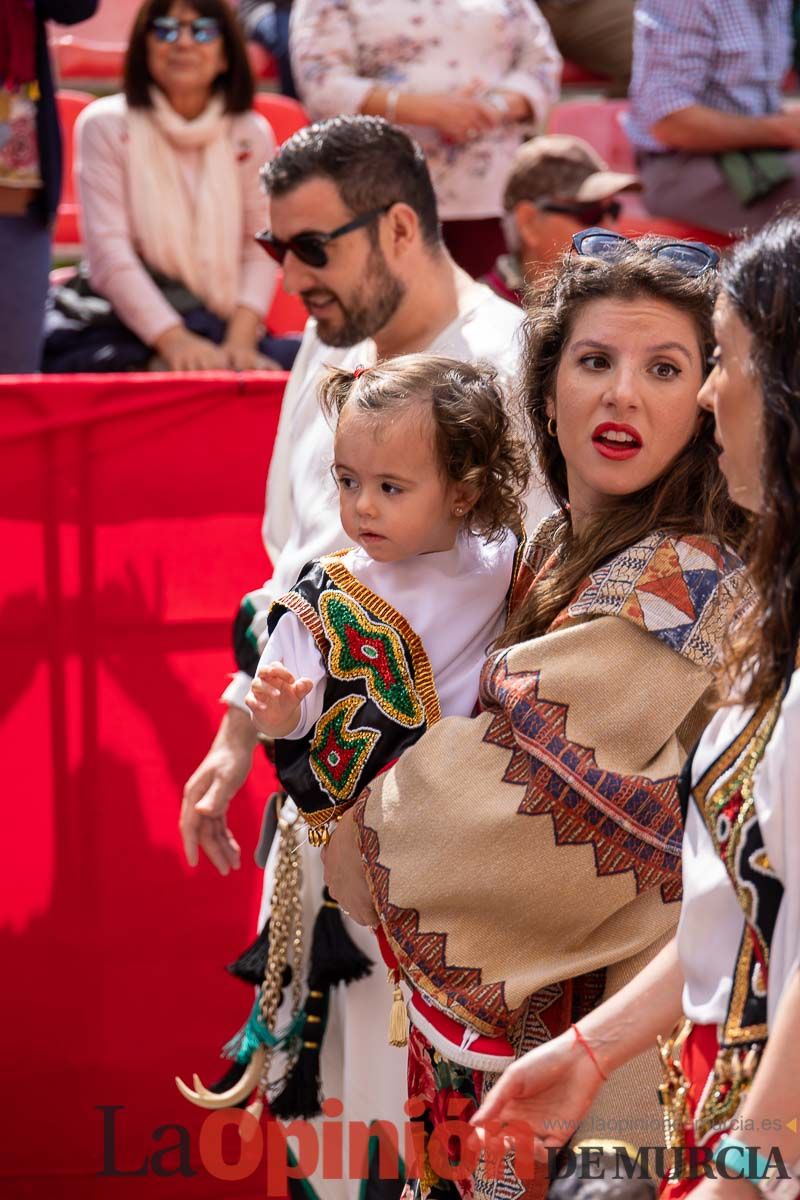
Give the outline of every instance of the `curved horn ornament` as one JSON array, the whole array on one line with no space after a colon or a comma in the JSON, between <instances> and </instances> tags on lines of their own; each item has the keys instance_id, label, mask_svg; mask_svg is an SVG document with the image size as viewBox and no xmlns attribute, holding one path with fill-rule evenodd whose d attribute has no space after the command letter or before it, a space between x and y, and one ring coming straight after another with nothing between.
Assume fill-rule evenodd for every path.
<instances>
[{"instance_id":1,"label":"curved horn ornament","mask_svg":"<svg viewBox=\"0 0 800 1200\"><path fill-rule=\"evenodd\" d=\"M209 1092L195 1074L194 1079L196 1091L188 1087L179 1076L175 1078L176 1086L183 1097L195 1105L208 1109L223 1109L235 1106L248 1097L253 1090L257 1087L264 1067L267 1051L266 1047L260 1045L254 1052L246 1070L241 1079L227 1091L220 1093Z\"/></svg>"}]
</instances>

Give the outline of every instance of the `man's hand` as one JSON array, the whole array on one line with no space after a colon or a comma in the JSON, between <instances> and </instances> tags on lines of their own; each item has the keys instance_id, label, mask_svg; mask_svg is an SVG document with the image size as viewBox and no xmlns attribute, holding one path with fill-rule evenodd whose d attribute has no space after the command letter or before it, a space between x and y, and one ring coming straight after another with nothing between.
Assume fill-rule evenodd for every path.
<instances>
[{"instance_id":1,"label":"man's hand","mask_svg":"<svg viewBox=\"0 0 800 1200\"><path fill-rule=\"evenodd\" d=\"M223 876L240 866L240 848L227 824L226 815L231 799L247 780L257 739L249 715L232 707L227 710L209 752L185 785L182 802L179 825L187 862L193 867L197 866L200 848Z\"/></svg>"},{"instance_id":2,"label":"man's hand","mask_svg":"<svg viewBox=\"0 0 800 1200\"><path fill-rule=\"evenodd\" d=\"M370 892L366 879L357 839L357 831L351 808L344 814L331 835L331 839L321 852L326 884L343 911L359 924L371 927L378 925L378 916L374 909Z\"/></svg>"},{"instance_id":3,"label":"man's hand","mask_svg":"<svg viewBox=\"0 0 800 1200\"><path fill-rule=\"evenodd\" d=\"M300 718L302 700L314 688L311 680L304 678L296 679L281 662L272 662L259 670L245 701L252 715L253 724L258 732L267 737L274 739L288 736L296 727Z\"/></svg>"}]
</instances>

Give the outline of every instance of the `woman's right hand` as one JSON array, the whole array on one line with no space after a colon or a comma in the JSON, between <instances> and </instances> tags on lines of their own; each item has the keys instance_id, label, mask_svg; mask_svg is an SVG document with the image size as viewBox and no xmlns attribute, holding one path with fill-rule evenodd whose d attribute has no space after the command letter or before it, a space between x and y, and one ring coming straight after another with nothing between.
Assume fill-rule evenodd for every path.
<instances>
[{"instance_id":1,"label":"woman's right hand","mask_svg":"<svg viewBox=\"0 0 800 1200\"><path fill-rule=\"evenodd\" d=\"M503 115L497 107L477 97L473 88L469 87L453 94L435 93L415 97L409 94L403 96L403 102L421 101L420 110L413 123L431 125L448 141L458 144L467 143L501 124ZM400 120L405 119L405 113L401 111Z\"/></svg>"},{"instance_id":2,"label":"woman's right hand","mask_svg":"<svg viewBox=\"0 0 800 1200\"><path fill-rule=\"evenodd\" d=\"M181 325L177 325L167 330L155 340L154 349L165 362L168 370L181 371L226 370L228 365L226 352L206 338L196 335Z\"/></svg>"},{"instance_id":3,"label":"woman's right hand","mask_svg":"<svg viewBox=\"0 0 800 1200\"><path fill-rule=\"evenodd\" d=\"M561 1147L571 1138L590 1107L603 1082L598 1068L571 1030L524 1055L505 1071L470 1121L479 1128L482 1141L504 1136L501 1126L509 1124L523 1125L527 1137L534 1136L534 1154L544 1162L548 1147Z\"/></svg>"}]
</instances>

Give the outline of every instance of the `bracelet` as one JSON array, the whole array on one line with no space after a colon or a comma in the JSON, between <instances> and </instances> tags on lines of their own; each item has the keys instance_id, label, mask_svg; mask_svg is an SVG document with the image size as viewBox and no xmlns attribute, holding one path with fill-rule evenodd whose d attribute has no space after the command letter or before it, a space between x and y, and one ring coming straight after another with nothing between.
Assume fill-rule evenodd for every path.
<instances>
[{"instance_id":1,"label":"bracelet","mask_svg":"<svg viewBox=\"0 0 800 1200\"><path fill-rule=\"evenodd\" d=\"M400 96L400 89L396 87L392 87L386 91L385 108L385 119L391 124L395 123L397 114L397 107Z\"/></svg>"},{"instance_id":2,"label":"bracelet","mask_svg":"<svg viewBox=\"0 0 800 1200\"><path fill-rule=\"evenodd\" d=\"M485 100L499 111L506 122L511 122L511 105L507 96L500 92L492 90L488 93Z\"/></svg>"},{"instance_id":3,"label":"bracelet","mask_svg":"<svg viewBox=\"0 0 800 1200\"><path fill-rule=\"evenodd\" d=\"M717 1170L718 1177L724 1178L743 1178L754 1183L767 1179L769 1170L769 1161L760 1154L755 1147L751 1147L737 1138L725 1133L716 1145L711 1159ZM728 1158L733 1157L733 1163L729 1165ZM724 1175L720 1170L722 1166ZM739 1173L734 1175L734 1170Z\"/></svg>"},{"instance_id":4,"label":"bracelet","mask_svg":"<svg viewBox=\"0 0 800 1200\"><path fill-rule=\"evenodd\" d=\"M576 1024L572 1024L570 1027L575 1034L576 1042L580 1044L587 1053L604 1082L607 1081L608 1077L603 1070L594 1052L584 1037Z\"/></svg>"}]
</instances>

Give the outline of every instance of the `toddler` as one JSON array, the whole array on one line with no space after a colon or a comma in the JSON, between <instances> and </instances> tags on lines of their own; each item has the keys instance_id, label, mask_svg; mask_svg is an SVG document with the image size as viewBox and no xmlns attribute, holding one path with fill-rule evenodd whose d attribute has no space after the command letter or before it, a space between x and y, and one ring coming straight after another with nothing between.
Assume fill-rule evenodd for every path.
<instances>
[{"instance_id":1,"label":"toddler","mask_svg":"<svg viewBox=\"0 0 800 1200\"><path fill-rule=\"evenodd\" d=\"M268 639L247 702L258 732L276 741L276 767L282 784L309 826L309 840L324 845L331 825L355 799L362 788L443 715L471 716L476 708L480 672L487 648L503 627L521 539L522 502L529 471L529 453L512 434L494 370L441 357L409 355L353 372L332 368L321 385L321 404L336 423L333 472L338 491L342 525L354 547L310 562L291 591L273 604L268 621Z\"/></svg>"}]
</instances>

